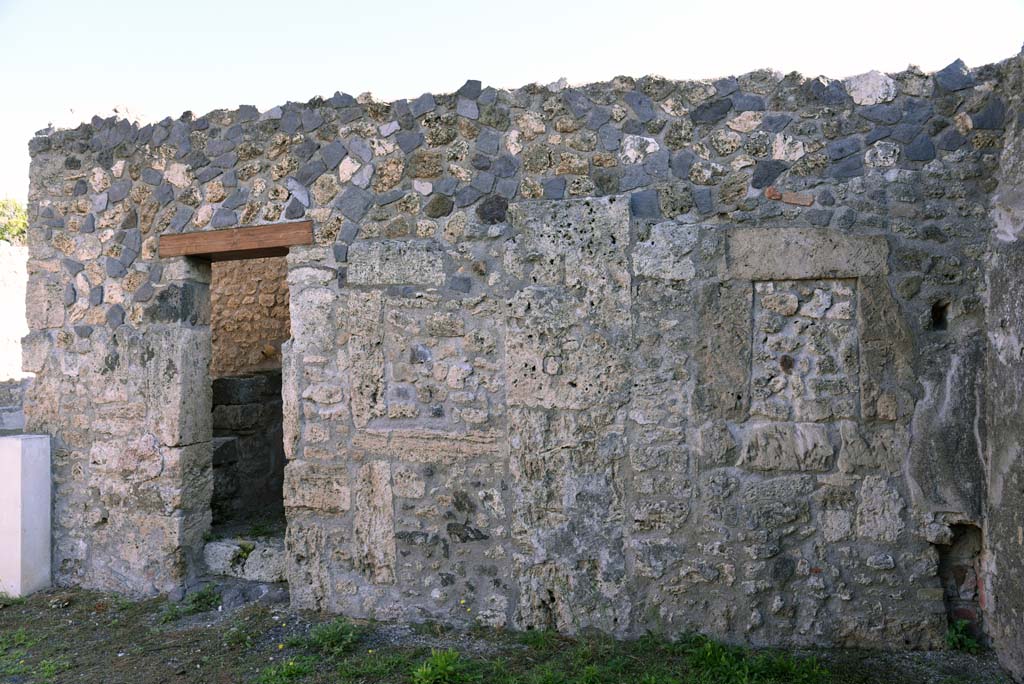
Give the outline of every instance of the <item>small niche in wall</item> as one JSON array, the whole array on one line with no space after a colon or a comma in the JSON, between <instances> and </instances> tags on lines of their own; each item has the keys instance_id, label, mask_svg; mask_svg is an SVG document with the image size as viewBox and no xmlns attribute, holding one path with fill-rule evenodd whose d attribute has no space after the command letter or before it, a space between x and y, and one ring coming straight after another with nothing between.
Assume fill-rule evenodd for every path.
<instances>
[{"instance_id":1,"label":"small niche in wall","mask_svg":"<svg viewBox=\"0 0 1024 684\"><path fill-rule=\"evenodd\" d=\"M980 558L983 545L982 532L977 526L970 524L951 525L952 536L949 544L936 546L939 557L938 574L943 590L948 622L952 626L962 622L968 635L981 643L987 643L981 604Z\"/></svg>"},{"instance_id":2,"label":"small niche in wall","mask_svg":"<svg viewBox=\"0 0 1024 684\"><path fill-rule=\"evenodd\" d=\"M948 330L948 325L950 302L946 300L938 300L931 305L931 329L939 331Z\"/></svg>"}]
</instances>

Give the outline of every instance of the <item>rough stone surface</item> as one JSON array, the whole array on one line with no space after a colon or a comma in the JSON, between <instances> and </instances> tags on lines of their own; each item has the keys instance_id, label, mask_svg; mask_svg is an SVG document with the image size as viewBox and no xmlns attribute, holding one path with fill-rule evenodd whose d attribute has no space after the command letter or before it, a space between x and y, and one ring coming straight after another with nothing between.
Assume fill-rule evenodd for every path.
<instances>
[{"instance_id":1,"label":"rough stone surface","mask_svg":"<svg viewBox=\"0 0 1024 684\"><path fill-rule=\"evenodd\" d=\"M211 111L201 129L188 120L159 122L146 131L112 119L45 135L33 147L24 371L36 373L24 400L26 428L54 439L54 575L58 582L142 594L174 591L195 572L209 524L213 473L209 267L198 261L158 258L160 234L285 220L290 205L313 222L314 244L292 247L286 261L291 339L281 345L286 572L295 606L372 617L635 635L697 631L747 643L929 648L942 646L951 604L947 569L962 526L986 530L978 570L986 629L1008 665L1021 669L1021 466L1021 259L1020 62L1019 58L971 72L957 64L936 78L915 70L839 81L762 71L710 83L625 78L579 88L498 90L468 83L459 96L431 95L387 105L366 98L290 103L263 121L242 111Z\"/></svg>"},{"instance_id":2,"label":"rough stone surface","mask_svg":"<svg viewBox=\"0 0 1024 684\"><path fill-rule=\"evenodd\" d=\"M984 601L986 626L1002 663L1020 679L1024 679L1024 641L1021 637L1020 625L1024 615L1024 595L1020 579L1024 575L1024 419L1024 284L1020 276L1024 267L1024 122L1019 115L1009 124L997 174L998 184L994 191L990 208L991 226L987 242L989 257L985 270L989 297L985 323L986 340L985 353L986 374L984 387L986 440L983 445L988 468L984 478L988 503L983 530L984 565L980 568L978 589ZM1020 113L1024 100L1024 60L1018 59L1009 64L999 91L1012 109ZM945 544L952 543L952 535L946 536L950 524L962 521L951 518L940 520Z\"/></svg>"},{"instance_id":3,"label":"rough stone surface","mask_svg":"<svg viewBox=\"0 0 1024 684\"><path fill-rule=\"evenodd\" d=\"M210 374L214 377L240 374L281 367L280 345L290 336L286 262L282 256L263 259L217 262L212 265L212 279L210 287L213 353Z\"/></svg>"},{"instance_id":4,"label":"rough stone surface","mask_svg":"<svg viewBox=\"0 0 1024 684\"><path fill-rule=\"evenodd\" d=\"M848 93L856 105L873 105L892 101L898 93L895 81L887 75L877 71L871 71L864 74L848 78L844 82Z\"/></svg>"}]
</instances>

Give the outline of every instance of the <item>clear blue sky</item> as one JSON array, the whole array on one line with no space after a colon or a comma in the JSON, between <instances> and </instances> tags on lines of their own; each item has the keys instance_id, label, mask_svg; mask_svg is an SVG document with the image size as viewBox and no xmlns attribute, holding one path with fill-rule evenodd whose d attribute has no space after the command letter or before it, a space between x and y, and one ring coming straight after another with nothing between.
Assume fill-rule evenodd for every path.
<instances>
[{"instance_id":1,"label":"clear blue sky","mask_svg":"<svg viewBox=\"0 0 1024 684\"><path fill-rule=\"evenodd\" d=\"M875 0L841 3L824 0L674 0L509 1L477 0L278 1L184 0L0 0L0 73L4 78L0 115L0 197L26 198L29 137L50 122L65 128L121 105L147 122L192 109L197 115L216 108L252 103L262 110L289 100L303 101L340 90L356 95L368 90L385 100L456 89L469 77L501 88L564 78L574 83L653 73L678 79L736 74L762 67L841 77L873 69L897 71L912 63L933 71L960 56L972 67L1015 55L1024 41L1024 0L931 1Z\"/></svg>"}]
</instances>

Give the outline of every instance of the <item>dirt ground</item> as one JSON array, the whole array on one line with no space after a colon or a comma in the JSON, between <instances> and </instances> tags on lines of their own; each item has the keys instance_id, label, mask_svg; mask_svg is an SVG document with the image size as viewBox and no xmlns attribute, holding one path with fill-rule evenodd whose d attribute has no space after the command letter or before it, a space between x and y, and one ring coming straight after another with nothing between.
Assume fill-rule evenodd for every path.
<instances>
[{"instance_id":1,"label":"dirt ground","mask_svg":"<svg viewBox=\"0 0 1024 684\"><path fill-rule=\"evenodd\" d=\"M901 653L823 650L761 657L749 651L722 647L706 640L687 650L653 640L619 643L602 640L573 640L538 632L521 635L481 630L458 632L431 625L356 624L321 615L290 611L286 605L251 604L235 610L224 610L217 591L196 594L177 606L160 599L140 602L83 590L52 590L19 602L0 598L0 684L74 683L79 684L284 684L302 682L447 684L519 682L543 684L746 684L794 682L820 684L1012 684L989 651L973 655L959 652ZM430 654L443 648L458 652L457 662L447 676L440 668ZM807 668L810 657L821 663Z\"/></svg>"}]
</instances>

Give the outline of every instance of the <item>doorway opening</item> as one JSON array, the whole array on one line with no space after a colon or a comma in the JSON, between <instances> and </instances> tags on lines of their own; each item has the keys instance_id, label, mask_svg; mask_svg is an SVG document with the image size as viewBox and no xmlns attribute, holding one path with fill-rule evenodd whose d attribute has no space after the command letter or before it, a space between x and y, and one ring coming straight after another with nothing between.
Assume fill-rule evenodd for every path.
<instances>
[{"instance_id":1,"label":"doorway opening","mask_svg":"<svg viewBox=\"0 0 1024 684\"><path fill-rule=\"evenodd\" d=\"M285 257L270 258L213 262L211 277L211 320L212 358L211 362L214 490L211 502L213 536L248 534L284 536L283 484L285 457L283 449L281 379L281 344L289 338L289 314Z\"/></svg>"},{"instance_id":2,"label":"doorway opening","mask_svg":"<svg viewBox=\"0 0 1024 684\"><path fill-rule=\"evenodd\" d=\"M201 574L233 578L264 584L286 581L285 523L283 492L285 462L281 371L283 343L291 337L286 256L291 246L312 244L312 224L308 221L290 223L160 236L160 257L188 256L210 262L209 300L211 352L208 378L210 394L197 393L196 401L213 400L202 409L212 411L212 492L210 502L211 526L203 538Z\"/></svg>"}]
</instances>

